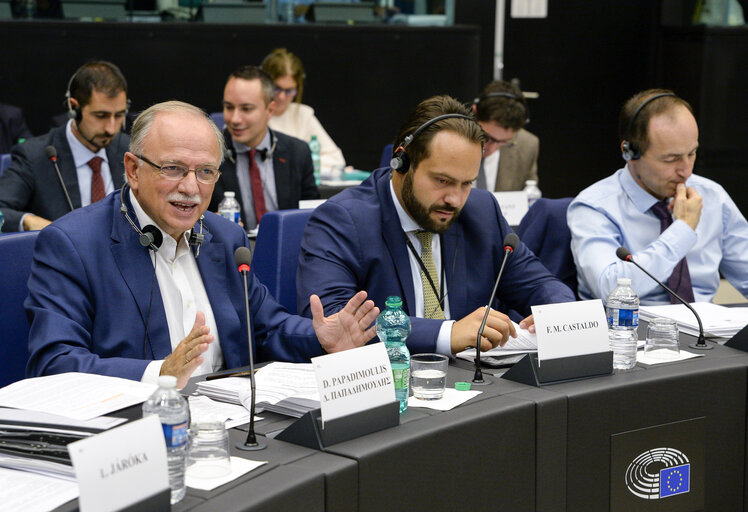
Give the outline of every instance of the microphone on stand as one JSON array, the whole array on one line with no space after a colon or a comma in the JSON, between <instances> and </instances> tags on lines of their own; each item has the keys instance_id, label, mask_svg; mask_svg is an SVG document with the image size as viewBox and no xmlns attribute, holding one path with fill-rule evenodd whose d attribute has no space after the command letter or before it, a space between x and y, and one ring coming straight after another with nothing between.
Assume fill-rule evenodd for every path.
<instances>
[{"instance_id":1,"label":"microphone on stand","mask_svg":"<svg viewBox=\"0 0 748 512\"><path fill-rule=\"evenodd\" d=\"M247 337L249 353L251 393L250 421L248 431L246 441L235 446L241 450L250 451L265 449L265 443L259 442L255 434L254 426L256 395L256 390L254 370L253 352L252 331L249 304L247 276L250 269L251 253L249 249L245 246L238 247L234 254L238 270L243 275L244 298L247 329Z\"/></svg>"},{"instance_id":2,"label":"microphone on stand","mask_svg":"<svg viewBox=\"0 0 748 512\"><path fill-rule=\"evenodd\" d=\"M518 236L513 232L506 235L503 242L504 248L504 254L500 269L497 276L493 290L491 295L481 324L477 334L476 344L475 369L475 373L472 382L479 385L485 384L480 366L480 349L481 341L489 313L497 291L499 282L501 277L509 254L513 252L519 242Z\"/></svg>"},{"instance_id":3,"label":"microphone on stand","mask_svg":"<svg viewBox=\"0 0 748 512\"><path fill-rule=\"evenodd\" d=\"M707 344L704 336L704 332L702 322L698 314L691 305L672 290L656 278L636 262L634 260L629 250L625 247L621 246L616 251L616 256L623 261L631 262L670 294L677 299L689 309L693 313L697 320L699 328L699 334L698 341L689 345L690 348L701 350L708 350L713 348L713 346Z\"/></svg>"},{"instance_id":4,"label":"microphone on stand","mask_svg":"<svg viewBox=\"0 0 748 512\"><path fill-rule=\"evenodd\" d=\"M45 152L47 157L53 164L57 174L65 196L70 209L72 212L74 209L72 203L60 171L57 161L58 158L56 148L51 145L46 147Z\"/></svg>"}]
</instances>

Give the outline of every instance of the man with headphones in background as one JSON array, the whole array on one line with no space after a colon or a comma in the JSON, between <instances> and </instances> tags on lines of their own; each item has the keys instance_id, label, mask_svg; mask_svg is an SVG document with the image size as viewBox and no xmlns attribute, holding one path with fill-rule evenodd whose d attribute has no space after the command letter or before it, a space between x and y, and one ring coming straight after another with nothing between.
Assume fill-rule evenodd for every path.
<instances>
[{"instance_id":1,"label":"man with headphones in background","mask_svg":"<svg viewBox=\"0 0 748 512\"><path fill-rule=\"evenodd\" d=\"M73 210L100 200L107 194L123 186L123 157L130 139L122 130L129 105L126 80L117 66L107 61L90 61L78 69L70 79L65 97L70 119L65 125L54 129L42 136L32 138L14 147L11 164L0 179L0 209L6 218L2 231L24 231L41 229L56 219Z\"/></svg>"},{"instance_id":2,"label":"man with headphones in background","mask_svg":"<svg viewBox=\"0 0 748 512\"><path fill-rule=\"evenodd\" d=\"M268 123L275 109L275 84L267 73L255 66L241 66L230 75L225 86L223 100L223 114L226 127L224 131L228 155L221 168L221 177L216 185L210 207L210 211L216 211L225 191L234 191L241 208L241 218L245 229L250 230L256 228L264 213L281 209L296 209L302 199L318 199L320 194L315 182L311 153L307 142L269 129Z\"/></svg>"},{"instance_id":3,"label":"man with headphones in background","mask_svg":"<svg viewBox=\"0 0 748 512\"><path fill-rule=\"evenodd\" d=\"M402 126L395 140L391 169L378 169L359 186L341 192L317 208L308 223L302 240L297 279L298 310L309 316L311 308L305 298L311 289L319 295L327 314L340 310L351 290L366 289L371 299L382 309L387 297L394 295L403 298L403 309L411 318L412 331L406 342L411 352L437 352L450 355L475 345L478 331L503 258L503 240L511 231L492 193L471 187L479 172L485 135L468 108L450 96L436 96L421 102ZM574 294L545 268L521 241L508 259L482 340L483 351L504 343L517 332L504 312L513 309L528 316L532 305L576 300ZM530 328L532 318L525 318L519 326Z\"/></svg>"},{"instance_id":4,"label":"man with headphones in background","mask_svg":"<svg viewBox=\"0 0 748 512\"><path fill-rule=\"evenodd\" d=\"M690 105L671 91L662 89L650 89L636 94L625 103L619 117L620 146L626 165L613 174L582 191L569 206L567 218L572 235L571 246L578 272L579 294L582 299L599 298L604 300L617 285L617 278L630 278L642 304L665 304L678 301L633 265L618 258L615 253L620 246L628 248L636 261L688 302L712 300L719 286L720 272L744 295L748 296L748 223L724 189L712 180L692 174L698 147L698 127Z\"/></svg>"},{"instance_id":5,"label":"man with headphones in background","mask_svg":"<svg viewBox=\"0 0 748 512\"><path fill-rule=\"evenodd\" d=\"M538 172L537 163L539 151L539 138L523 128L529 121L529 110L525 99L519 88L506 81L494 81L487 85L473 103L473 112L487 136L480 173L476 182L476 187L493 191L519 191L524 189L527 180L538 180Z\"/></svg>"},{"instance_id":6,"label":"man with headphones in background","mask_svg":"<svg viewBox=\"0 0 748 512\"><path fill-rule=\"evenodd\" d=\"M242 251L249 253L247 236L239 226L206 211L225 151L222 133L204 112L192 105L174 101L155 105L142 112L133 125L131 144L123 159L129 184L100 202L66 216L40 232L34 251L26 310L30 319L28 376L77 371L155 382L158 375L175 375L181 388L191 376L249 364L249 352L246 333L251 326L259 359L308 362L310 357L363 345L376 334L371 326L379 311L363 292L356 293L341 313L324 318L318 297L310 297L314 320L288 314L251 273L247 282L251 323L245 314L245 282L237 269Z\"/></svg>"}]
</instances>

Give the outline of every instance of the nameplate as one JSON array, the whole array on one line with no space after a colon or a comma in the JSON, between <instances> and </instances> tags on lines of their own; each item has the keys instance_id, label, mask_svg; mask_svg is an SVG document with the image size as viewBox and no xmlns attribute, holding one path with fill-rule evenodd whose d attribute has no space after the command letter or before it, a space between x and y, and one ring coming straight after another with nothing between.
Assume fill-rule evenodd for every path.
<instances>
[{"instance_id":1,"label":"nameplate","mask_svg":"<svg viewBox=\"0 0 748 512\"><path fill-rule=\"evenodd\" d=\"M389 403L396 401L392 370L384 343L376 343L362 347L317 357L311 359L315 371L320 398L322 423Z\"/></svg>"},{"instance_id":2,"label":"nameplate","mask_svg":"<svg viewBox=\"0 0 748 512\"><path fill-rule=\"evenodd\" d=\"M158 416L152 415L145 418L73 443L68 444L69 454L75 470L80 492L79 499L80 512L96 511L105 512L120 510L153 497L169 488L165 442L162 428Z\"/></svg>"},{"instance_id":3,"label":"nameplate","mask_svg":"<svg viewBox=\"0 0 748 512\"><path fill-rule=\"evenodd\" d=\"M300 200L298 207L300 209L315 209L326 201L326 199L308 199L306 200Z\"/></svg>"},{"instance_id":4,"label":"nameplate","mask_svg":"<svg viewBox=\"0 0 748 512\"><path fill-rule=\"evenodd\" d=\"M604 352L609 351L607 322L604 308L600 299L593 300L533 306L532 311L536 328L539 364L545 359L552 359Z\"/></svg>"},{"instance_id":5,"label":"nameplate","mask_svg":"<svg viewBox=\"0 0 748 512\"><path fill-rule=\"evenodd\" d=\"M518 226L528 210L528 200L526 191L513 191L509 192L493 192L499 204L502 213L510 226Z\"/></svg>"}]
</instances>

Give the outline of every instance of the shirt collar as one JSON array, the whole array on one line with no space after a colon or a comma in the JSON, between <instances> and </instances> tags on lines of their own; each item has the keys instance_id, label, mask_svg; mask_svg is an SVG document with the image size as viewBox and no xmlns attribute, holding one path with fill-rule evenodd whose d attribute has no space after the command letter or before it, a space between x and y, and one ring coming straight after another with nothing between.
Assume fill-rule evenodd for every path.
<instances>
[{"instance_id":1,"label":"shirt collar","mask_svg":"<svg viewBox=\"0 0 748 512\"><path fill-rule=\"evenodd\" d=\"M270 143L271 137L269 127L266 131L265 135L259 144L254 148L252 148L232 138L233 146L237 154L246 153L252 149L263 150L261 149L269 150L271 145Z\"/></svg>"},{"instance_id":2,"label":"shirt collar","mask_svg":"<svg viewBox=\"0 0 748 512\"><path fill-rule=\"evenodd\" d=\"M129 191L129 197L139 225L141 228L148 225L154 225L161 231L163 238L162 246L159 249L159 254L163 254L166 259L173 261L175 257L181 255L185 250L189 250L189 245L188 243L191 232L191 230L186 231L179 240L179 244L154 221L150 217L139 204L131 188Z\"/></svg>"},{"instance_id":3,"label":"shirt collar","mask_svg":"<svg viewBox=\"0 0 748 512\"><path fill-rule=\"evenodd\" d=\"M76 138L72 131L72 125L73 121L71 118L66 127L66 138L72 153L76 168L86 165L93 157L98 156L108 163L108 161L105 148L101 148L98 152L94 153Z\"/></svg>"},{"instance_id":4,"label":"shirt collar","mask_svg":"<svg viewBox=\"0 0 748 512\"><path fill-rule=\"evenodd\" d=\"M421 226L415 222L405 210L399 201L395 192L391 178L390 180L389 186L391 194L403 231L407 233L423 230Z\"/></svg>"},{"instance_id":5,"label":"shirt collar","mask_svg":"<svg viewBox=\"0 0 748 512\"><path fill-rule=\"evenodd\" d=\"M659 200L648 192L636 182L632 175L632 171L627 164L623 169L619 170L619 177L620 183L624 191L638 210L643 213L649 210Z\"/></svg>"}]
</instances>

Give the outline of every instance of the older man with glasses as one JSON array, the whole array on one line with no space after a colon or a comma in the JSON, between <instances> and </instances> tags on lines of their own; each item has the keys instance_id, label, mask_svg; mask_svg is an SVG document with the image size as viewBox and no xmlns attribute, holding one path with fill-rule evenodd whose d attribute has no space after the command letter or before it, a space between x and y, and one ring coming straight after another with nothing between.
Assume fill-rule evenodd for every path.
<instances>
[{"instance_id":1,"label":"older man with glasses","mask_svg":"<svg viewBox=\"0 0 748 512\"><path fill-rule=\"evenodd\" d=\"M247 237L239 226L207 211L225 151L223 135L202 111L183 102L169 102L156 105L141 113L133 127L129 150L123 160L128 184L101 201L62 218L39 233L25 307L31 321L27 375L34 376L74 371L102 374L153 382L162 374L175 375L182 387L191 376L244 365L249 361L244 306L244 286L234 260L234 250L247 245ZM248 286L251 322L258 359L308 361L310 357L363 345L375 335L370 325L379 312L363 291L356 294L340 313L324 318L318 297L310 297L313 320L290 315L269 296L267 289L252 276Z\"/></svg>"},{"instance_id":2,"label":"older man with glasses","mask_svg":"<svg viewBox=\"0 0 748 512\"><path fill-rule=\"evenodd\" d=\"M522 127L529 122L529 111L524 97L519 88L506 81L494 81L487 85L479 96L473 101L473 111L487 138L484 148L483 160L475 187L496 191L507 191L522 190L527 180L538 180L537 162L539 151L539 138Z\"/></svg>"}]
</instances>

